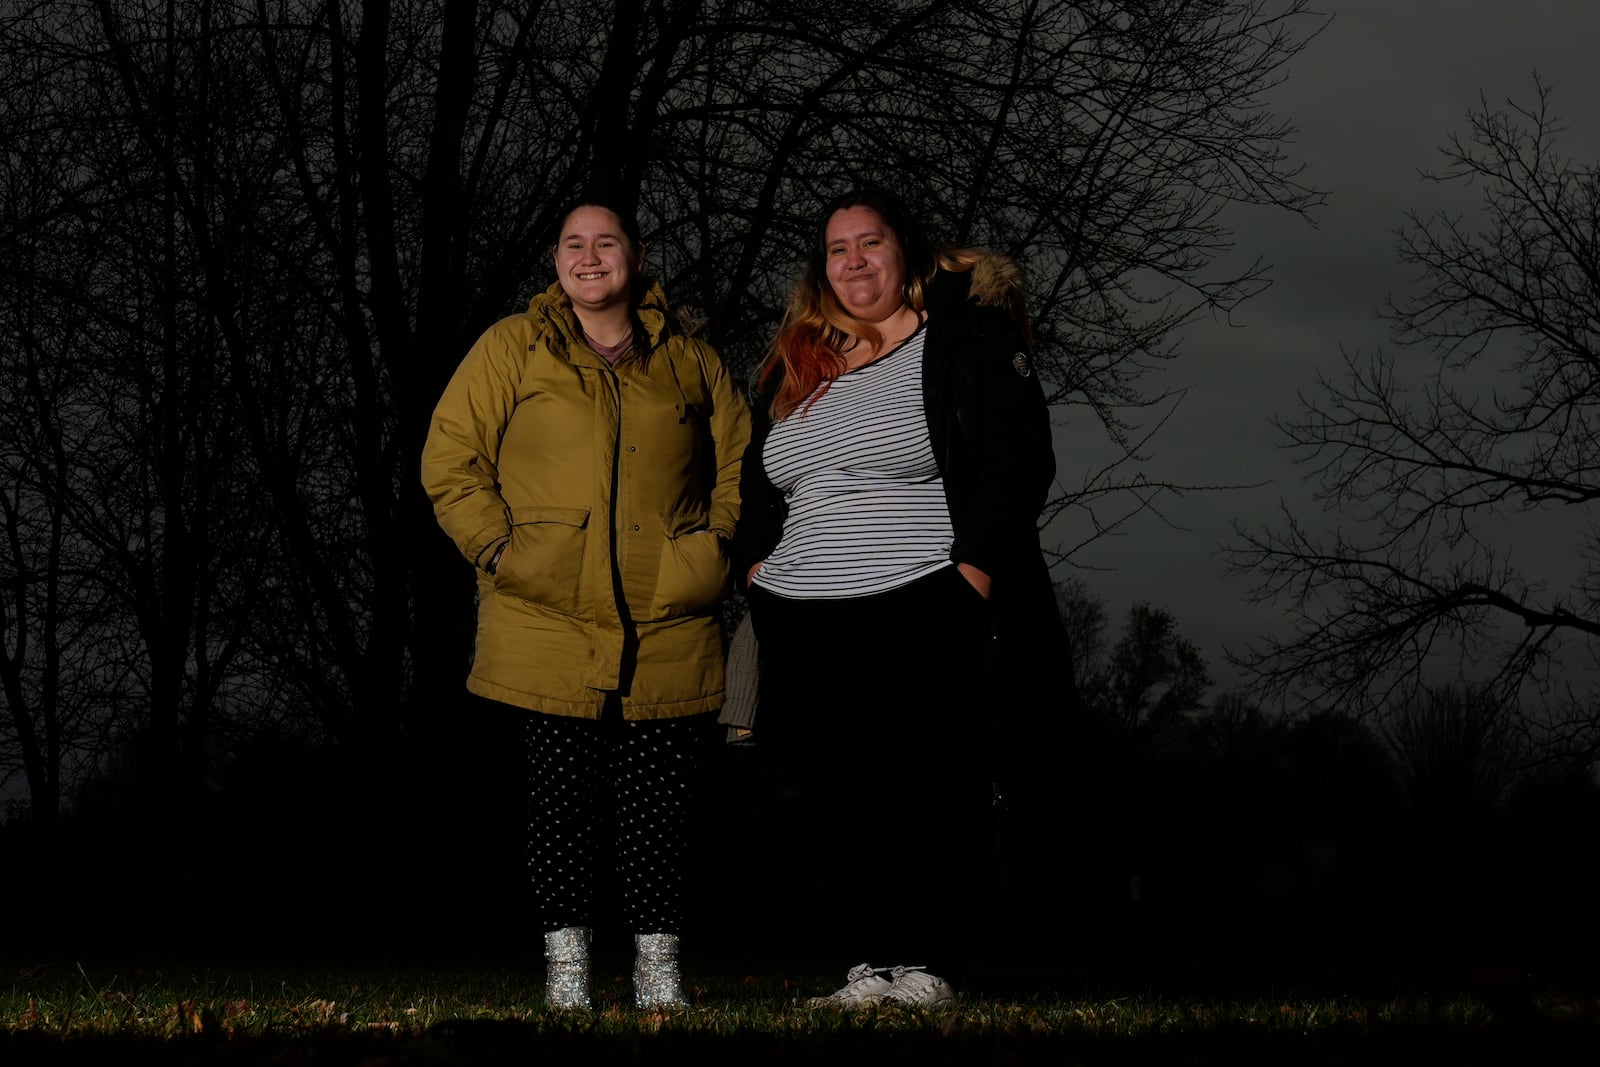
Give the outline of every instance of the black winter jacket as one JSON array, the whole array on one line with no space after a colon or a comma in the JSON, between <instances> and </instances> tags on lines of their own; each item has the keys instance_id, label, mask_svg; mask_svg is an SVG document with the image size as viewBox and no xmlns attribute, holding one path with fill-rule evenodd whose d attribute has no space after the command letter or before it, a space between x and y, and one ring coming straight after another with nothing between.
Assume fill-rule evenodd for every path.
<instances>
[{"instance_id":1,"label":"black winter jacket","mask_svg":"<svg viewBox=\"0 0 1600 1067\"><path fill-rule=\"evenodd\" d=\"M954 528L951 562L971 564L992 577L989 617L992 638L987 656L988 700L973 716L990 743L1003 884L1058 886L1052 842L1073 816L1076 746L1070 738L1076 693L1068 646L1051 577L1039 543L1037 522L1053 483L1055 464L1049 411L1028 348L1019 269L1001 257L987 257L968 272L938 272L926 293L927 333L924 350L924 409ZM737 580L744 587L750 567L773 551L781 537L786 510L782 494L766 476L761 453L771 428L770 401L779 383L775 378L755 403L753 435L741 464L741 516L732 549Z\"/></svg>"}]
</instances>

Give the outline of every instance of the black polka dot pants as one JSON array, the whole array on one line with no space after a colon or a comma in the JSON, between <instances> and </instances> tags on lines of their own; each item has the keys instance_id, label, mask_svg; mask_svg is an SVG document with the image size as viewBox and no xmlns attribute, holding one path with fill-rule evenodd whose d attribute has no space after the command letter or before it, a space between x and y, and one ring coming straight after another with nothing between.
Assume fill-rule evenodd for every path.
<instances>
[{"instance_id":1,"label":"black polka dot pants","mask_svg":"<svg viewBox=\"0 0 1600 1067\"><path fill-rule=\"evenodd\" d=\"M529 866L536 916L542 930L594 925L601 898L601 867L610 860L628 929L637 933L679 933L691 811L703 761L706 716L661 720L625 721L609 706L605 717L596 720L532 713L526 729L529 775Z\"/></svg>"}]
</instances>

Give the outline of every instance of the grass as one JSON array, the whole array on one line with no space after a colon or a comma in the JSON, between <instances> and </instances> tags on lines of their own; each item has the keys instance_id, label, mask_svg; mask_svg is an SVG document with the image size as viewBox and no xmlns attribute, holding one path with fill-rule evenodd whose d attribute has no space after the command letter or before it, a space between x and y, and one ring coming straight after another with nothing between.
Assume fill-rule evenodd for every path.
<instances>
[{"instance_id":1,"label":"grass","mask_svg":"<svg viewBox=\"0 0 1600 1067\"><path fill-rule=\"evenodd\" d=\"M1184 1064L1291 1063L1509 1063L1596 1062L1600 1055L1600 996L1548 991L1503 1001L1471 995L1204 997L1163 995L1047 996L1008 1001L964 997L954 1010L871 1009L847 1014L798 1005L800 991L776 979L734 975L689 988L694 1007L673 1013L643 1013L626 1006L627 978L617 973L597 982L597 1010L557 1014L542 1007L542 976L525 971L399 969L306 971L183 969L118 971L55 963L9 971L0 985L0 1063L198 1062L351 1064L548 1062L629 1063L662 1055L682 1055L703 1063L816 1062L889 1058L919 1063ZM827 986L819 977L804 993Z\"/></svg>"}]
</instances>

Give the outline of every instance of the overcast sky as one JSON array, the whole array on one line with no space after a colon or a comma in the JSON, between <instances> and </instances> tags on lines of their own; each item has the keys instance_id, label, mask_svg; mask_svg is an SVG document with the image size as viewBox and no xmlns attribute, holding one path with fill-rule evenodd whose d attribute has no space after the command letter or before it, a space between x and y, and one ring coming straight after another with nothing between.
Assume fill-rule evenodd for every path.
<instances>
[{"instance_id":1,"label":"overcast sky","mask_svg":"<svg viewBox=\"0 0 1600 1067\"><path fill-rule=\"evenodd\" d=\"M1283 625L1279 609L1243 603L1244 581L1227 578L1214 549L1229 537L1230 518L1251 526L1270 521L1280 499L1305 508L1309 493L1281 451L1269 418L1297 412L1296 392L1312 390L1318 368L1336 368L1342 347L1365 353L1389 341L1374 312L1385 297L1407 292L1413 273L1396 260L1394 233L1408 207L1430 212L1452 194L1458 205L1475 202L1477 195L1426 183L1417 172L1439 164L1438 148L1450 132L1465 132L1467 111L1484 94L1492 104L1532 102L1534 71L1553 89L1553 107L1570 128L1557 144L1565 157L1600 164L1600 65L1594 58L1600 35L1600 3L1595 0L1326 0L1332 23L1301 55L1273 99L1278 112L1299 127L1292 152L1307 164L1305 181L1331 194L1312 227L1262 209L1235 214L1238 251L1274 263L1272 288L1244 306L1231 326L1206 323L1186 332L1183 357L1165 373L1167 383L1191 390L1179 413L1153 447L1149 474L1189 483L1266 483L1258 489L1196 495L1165 502L1166 515L1185 530L1143 521L1125 537L1094 544L1077 562L1108 570L1081 574L1118 620L1131 602L1144 600L1169 609L1206 655L1219 683L1233 678L1221 652ZM1081 426L1063 435L1058 453L1065 477L1105 452ZM1560 566L1562 545L1539 547L1539 557Z\"/></svg>"}]
</instances>

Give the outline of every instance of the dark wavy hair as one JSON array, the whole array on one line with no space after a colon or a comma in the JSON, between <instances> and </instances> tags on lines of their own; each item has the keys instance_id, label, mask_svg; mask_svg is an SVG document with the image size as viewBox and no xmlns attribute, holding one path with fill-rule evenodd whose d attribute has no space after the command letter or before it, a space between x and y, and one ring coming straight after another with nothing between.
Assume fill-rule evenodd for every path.
<instances>
[{"instance_id":1,"label":"dark wavy hair","mask_svg":"<svg viewBox=\"0 0 1600 1067\"><path fill-rule=\"evenodd\" d=\"M650 275L646 275L643 254L645 239L638 225L638 217L631 208L626 208L618 198L603 194L588 194L570 201L563 209L550 240L550 254L554 255L562 240L562 234L567 222L579 208L599 208L614 215L622 225L622 234L640 263L627 284L627 316L634 335L634 355L644 374L650 373L650 358L654 351L653 340L638 316L638 312L650 292ZM665 341L673 323L667 322L666 328L654 342Z\"/></svg>"},{"instance_id":2,"label":"dark wavy hair","mask_svg":"<svg viewBox=\"0 0 1600 1067\"><path fill-rule=\"evenodd\" d=\"M619 198L605 193L591 193L574 199L565 205L549 238L548 247L553 255L559 243L566 224L577 210L586 207L600 208L613 214L619 221L623 235L629 243L631 251L636 254L643 250L644 244L636 213ZM633 273L630 283L630 303L635 309L642 303L651 283L642 268Z\"/></svg>"}]
</instances>

